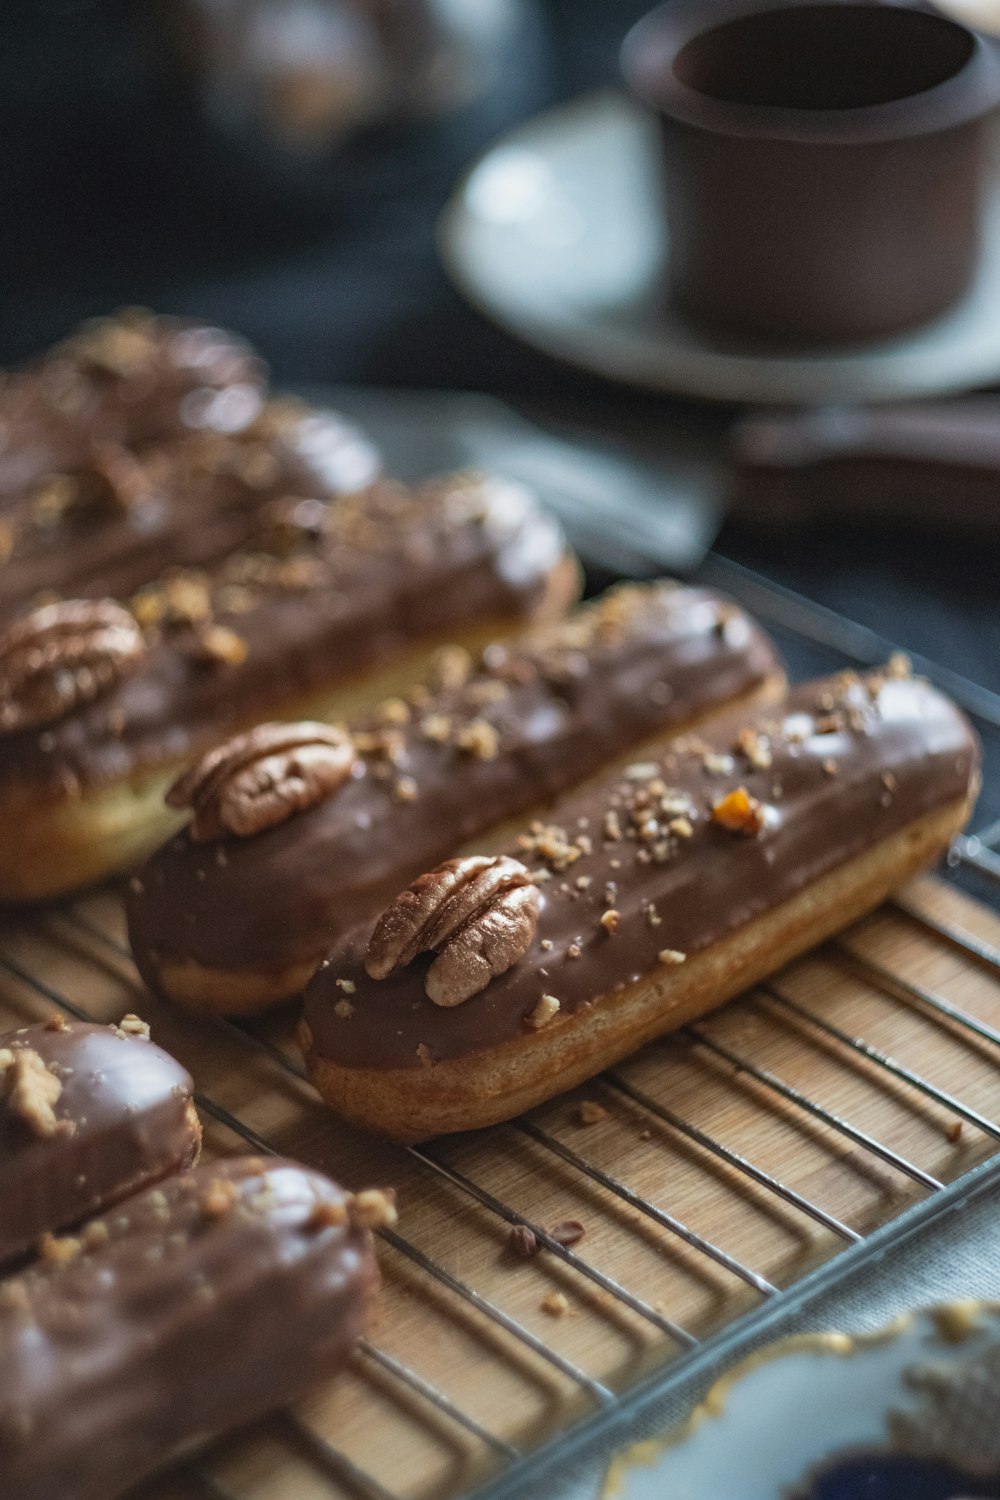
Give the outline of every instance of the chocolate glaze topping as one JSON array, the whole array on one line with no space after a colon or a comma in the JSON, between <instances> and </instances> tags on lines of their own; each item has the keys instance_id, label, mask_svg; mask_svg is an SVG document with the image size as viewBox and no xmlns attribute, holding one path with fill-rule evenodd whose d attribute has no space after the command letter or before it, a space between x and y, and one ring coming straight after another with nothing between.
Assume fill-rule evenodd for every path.
<instances>
[{"instance_id":1,"label":"chocolate glaze topping","mask_svg":"<svg viewBox=\"0 0 1000 1500\"><path fill-rule=\"evenodd\" d=\"M80 1023L57 1016L50 1023L27 1026L0 1036L0 1125L0 1263L31 1249L43 1233L62 1230L166 1175L190 1166L199 1153L200 1129L192 1101L192 1078L173 1058L149 1041L145 1027L128 1017L122 1028ZM30 1051L29 1065L24 1080L15 1077L15 1063Z\"/></svg>"},{"instance_id":2,"label":"chocolate glaze topping","mask_svg":"<svg viewBox=\"0 0 1000 1500\"><path fill-rule=\"evenodd\" d=\"M245 1158L211 1164L150 1189L83 1229L78 1238L54 1242L37 1268L0 1285L0 1494L26 1500L111 1500L179 1450L255 1418L341 1366L360 1330L377 1277L369 1234L351 1216L351 1199L325 1178L293 1163Z\"/></svg>"},{"instance_id":3,"label":"chocolate glaze topping","mask_svg":"<svg viewBox=\"0 0 1000 1500\"><path fill-rule=\"evenodd\" d=\"M191 431L238 432L260 412L267 375L266 366L245 341L220 329L130 308L112 317L91 320L36 362L6 377L0 387L0 511L6 497L16 496L40 477L80 467L96 439L132 446Z\"/></svg>"},{"instance_id":4,"label":"chocolate glaze topping","mask_svg":"<svg viewBox=\"0 0 1000 1500\"><path fill-rule=\"evenodd\" d=\"M924 814L969 795L975 780L979 749L964 717L929 684L903 676L897 663L885 672L860 679L849 673L794 690L780 708L732 718L701 739L676 742L672 750L557 803L548 825L535 824L507 850L529 866L545 898L534 942L520 962L463 1004L443 1011L423 992L428 954L381 982L368 978L363 962L373 923L364 924L337 944L305 993L305 1014L318 1055L347 1067L408 1068L475 1053L526 1034L545 995L559 1002L547 1019L551 1025L660 966L681 963Z\"/></svg>"},{"instance_id":5,"label":"chocolate glaze topping","mask_svg":"<svg viewBox=\"0 0 1000 1500\"><path fill-rule=\"evenodd\" d=\"M202 567L276 528L292 505L359 491L376 479L378 456L357 429L334 413L314 411L291 402L271 401L236 434L208 430L173 436L132 450L109 440L94 440L73 465L49 471L0 504L0 619L29 608L42 596L127 597L171 567Z\"/></svg>"},{"instance_id":6,"label":"chocolate glaze topping","mask_svg":"<svg viewBox=\"0 0 1000 1500\"><path fill-rule=\"evenodd\" d=\"M127 899L131 940L139 965L154 986L158 961L190 958L236 971L320 958L332 937L375 913L409 881L489 826L550 798L644 737L691 720L756 687L780 670L768 641L736 607L702 591L662 583L618 589L558 625L533 631L511 643L490 646L474 669L452 653L442 661L444 682L418 692L412 702L395 700L353 731L361 757L357 775L319 805L255 836L199 845L185 832L159 850L134 883Z\"/></svg>"},{"instance_id":7,"label":"chocolate glaze topping","mask_svg":"<svg viewBox=\"0 0 1000 1500\"><path fill-rule=\"evenodd\" d=\"M170 573L132 598L132 609L147 631L149 651L140 668L88 706L38 730L0 736L0 785L71 796L83 787L127 777L134 771L194 755L246 723L399 653L421 638L459 629L474 616L530 616L545 598L551 572L563 553L562 533L522 488L502 481L459 476L412 491L390 483L325 504L318 499L291 500L263 526L252 544L206 569Z\"/></svg>"}]
</instances>

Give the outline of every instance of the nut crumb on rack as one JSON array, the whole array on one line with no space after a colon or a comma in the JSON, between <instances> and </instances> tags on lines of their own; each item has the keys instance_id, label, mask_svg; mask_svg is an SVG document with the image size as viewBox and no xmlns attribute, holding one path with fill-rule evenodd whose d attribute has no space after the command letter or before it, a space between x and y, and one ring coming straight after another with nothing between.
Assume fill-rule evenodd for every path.
<instances>
[{"instance_id":1,"label":"nut crumb on rack","mask_svg":"<svg viewBox=\"0 0 1000 1500\"><path fill-rule=\"evenodd\" d=\"M507 1237L507 1245L511 1252L519 1258L528 1259L534 1256L540 1248L536 1235L530 1227L524 1224L517 1224L510 1227Z\"/></svg>"},{"instance_id":2,"label":"nut crumb on rack","mask_svg":"<svg viewBox=\"0 0 1000 1500\"><path fill-rule=\"evenodd\" d=\"M548 1230L549 1235L558 1244L565 1248L570 1248L579 1242L584 1237L586 1230L582 1222L576 1219L567 1219L559 1221Z\"/></svg>"},{"instance_id":3,"label":"nut crumb on rack","mask_svg":"<svg viewBox=\"0 0 1000 1500\"><path fill-rule=\"evenodd\" d=\"M564 1316L569 1310L570 1305L567 1297L562 1292L551 1292L544 1297L540 1304L541 1310L551 1317L558 1318Z\"/></svg>"},{"instance_id":4,"label":"nut crumb on rack","mask_svg":"<svg viewBox=\"0 0 1000 1500\"><path fill-rule=\"evenodd\" d=\"M576 1111L578 1122L582 1125L590 1125L598 1123L609 1118L609 1111L599 1102L591 1100L584 1100L579 1103Z\"/></svg>"}]
</instances>

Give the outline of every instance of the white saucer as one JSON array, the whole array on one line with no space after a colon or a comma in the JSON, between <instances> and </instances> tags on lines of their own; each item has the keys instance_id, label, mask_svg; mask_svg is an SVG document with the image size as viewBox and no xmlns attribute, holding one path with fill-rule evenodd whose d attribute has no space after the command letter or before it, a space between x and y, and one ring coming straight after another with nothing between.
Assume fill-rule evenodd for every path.
<instances>
[{"instance_id":1,"label":"white saucer","mask_svg":"<svg viewBox=\"0 0 1000 1500\"><path fill-rule=\"evenodd\" d=\"M601 1500L785 1500L807 1488L815 1471L846 1457L877 1454L941 1459L974 1476L995 1474L1000 1457L996 1415L1000 1361L1000 1304L969 1302L916 1312L880 1332L866 1335L801 1335L760 1350L720 1379L686 1425L665 1438L638 1442L613 1460L601 1491ZM979 1492L973 1479L970 1494Z\"/></svg>"},{"instance_id":2,"label":"white saucer","mask_svg":"<svg viewBox=\"0 0 1000 1500\"><path fill-rule=\"evenodd\" d=\"M498 323L544 351L605 376L639 386L716 400L808 404L896 399L970 388L1000 380L1000 180L991 192L980 276L969 296L946 317L907 336L832 353L770 354L757 348L722 347L661 309L659 293L667 247L655 128L622 94L604 90L542 115L509 133L464 178L441 219L438 243L451 274L470 300Z\"/></svg>"}]
</instances>

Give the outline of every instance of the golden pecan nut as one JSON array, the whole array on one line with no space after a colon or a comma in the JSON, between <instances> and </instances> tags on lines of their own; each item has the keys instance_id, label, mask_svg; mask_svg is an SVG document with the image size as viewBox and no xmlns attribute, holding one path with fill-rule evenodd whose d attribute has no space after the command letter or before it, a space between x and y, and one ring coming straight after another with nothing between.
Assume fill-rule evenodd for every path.
<instances>
[{"instance_id":1,"label":"golden pecan nut","mask_svg":"<svg viewBox=\"0 0 1000 1500\"><path fill-rule=\"evenodd\" d=\"M419 878L388 907L376 925L366 950L365 969L372 979L383 979L413 961L421 952L437 953L425 976L425 992L435 1004L446 1007L459 1005L484 989L493 978L507 971L527 952L537 928L542 896L523 863L507 856L472 856L448 861Z\"/></svg>"},{"instance_id":2,"label":"golden pecan nut","mask_svg":"<svg viewBox=\"0 0 1000 1500\"><path fill-rule=\"evenodd\" d=\"M146 652L142 632L132 614L111 600L70 600L44 606L12 625L0 635L0 732L13 733L53 723L90 702L112 688L137 666Z\"/></svg>"},{"instance_id":3,"label":"golden pecan nut","mask_svg":"<svg viewBox=\"0 0 1000 1500\"><path fill-rule=\"evenodd\" d=\"M204 756L192 769L177 780L167 793L168 806L193 809L189 833L194 842L206 842L234 834L242 838L254 835L328 799L353 773L359 761L352 741L345 732L323 723L265 724L233 738Z\"/></svg>"}]
</instances>

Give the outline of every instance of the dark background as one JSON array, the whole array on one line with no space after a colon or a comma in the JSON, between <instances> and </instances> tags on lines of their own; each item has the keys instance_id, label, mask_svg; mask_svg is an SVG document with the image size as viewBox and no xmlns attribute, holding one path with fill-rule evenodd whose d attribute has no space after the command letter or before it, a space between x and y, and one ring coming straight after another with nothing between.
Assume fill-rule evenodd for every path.
<instances>
[{"instance_id":1,"label":"dark background","mask_svg":"<svg viewBox=\"0 0 1000 1500\"><path fill-rule=\"evenodd\" d=\"M537 0L509 54L496 59L497 83L488 98L456 119L398 138L366 140L331 168L291 175L250 142L226 140L210 129L155 30L153 0L4 0L0 25L0 363L12 362L41 349L81 317L130 302L200 316L237 328L261 348L281 384L325 382L491 390L537 415L554 402L612 433L623 410L668 436L672 422L691 413L683 404L624 391L560 366L495 329L460 300L436 260L433 237L435 219L462 167L506 126L560 99L615 79L618 43L646 0ZM756 534L733 517L718 540L720 549L995 689L1000 689L1000 610L997 598L998 527L972 539L898 526L889 532L831 524L808 532ZM721 435L729 413L713 417Z\"/></svg>"}]
</instances>

